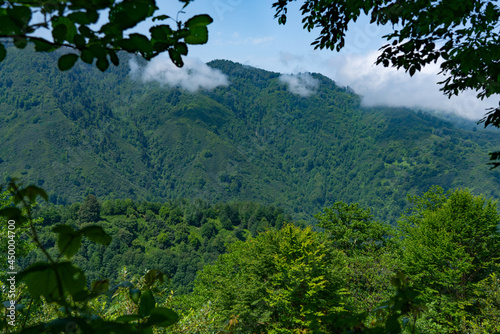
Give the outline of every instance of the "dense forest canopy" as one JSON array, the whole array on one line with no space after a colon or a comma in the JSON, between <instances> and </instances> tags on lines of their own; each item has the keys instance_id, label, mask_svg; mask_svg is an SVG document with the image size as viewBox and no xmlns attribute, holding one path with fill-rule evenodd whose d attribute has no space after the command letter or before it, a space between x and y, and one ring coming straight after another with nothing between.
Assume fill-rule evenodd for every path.
<instances>
[{"instance_id":1,"label":"dense forest canopy","mask_svg":"<svg viewBox=\"0 0 500 334\"><path fill-rule=\"evenodd\" d=\"M413 209L400 218L396 226L374 220L370 212L356 204L336 203L315 216L321 231L291 223L291 217L280 209L247 202L212 205L202 201L140 202L121 200L99 202L91 194L80 204L40 207L31 213L39 222L26 222L36 229L37 250L32 248L17 264L28 268L20 276L27 285L32 296L42 296L43 300L33 299L25 292L19 294L19 302L31 303L32 311L18 313L30 330L41 332L53 332L58 326L76 321L90 332L97 330L112 332L135 331L156 326L163 333L235 333L239 332L296 333L301 331L319 333L345 333L352 329L368 333L494 333L500 331L500 314L498 277L500 241L500 216L495 202L463 190L445 192L441 187L434 187L423 195L409 197ZM46 196L39 187L20 188L15 202L22 198L27 204L38 195ZM51 276L52 269L64 278L61 283L69 298L57 293L57 273L52 284L42 285L35 283ZM47 302L71 308L59 321L48 321L57 316ZM1 213L17 220L22 212L13 213L8 199L4 198ZM66 272L94 281L86 287L81 278L70 279ZM49 267L42 260L47 255L56 262ZM100 318L87 318L88 312L98 314ZM22 237L16 241L21 245L27 241ZM4 245L8 236L2 232Z\"/></svg>"},{"instance_id":2,"label":"dense forest canopy","mask_svg":"<svg viewBox=\"0 0 500 334\"><path fill-rule=\"evenodd\" d=\"M164 24L150 28L151 37L122 33L148 18L164 21L168 16L153 16L157 6L153 0L97 1L4 1L0 9L0 36L9 38L15 47L0 44L0 141L13 144L1 146L0 170L6 183L0 196L0 213L7 227L0 231L2 280L1 296L5 313L0 329L8 333L354 333L500 333L500 216L497 206L499 171L487 172L479 159L498 139L498 133L455 128L452 123L425 113L399 108L361 108L359 96L319 74L305 74L315 87L305 95L286 86L278 74L223 60L210 61L209 68L225 78L215 89L192 92L155 83L146 85L124 66L107 70L109 65L131 61L140 72L137 60L117 51L129 51L149 60L165 50L176 65L182 67L188 44L205 44L211 17L199 14L173 29ZM379 62L405 68L412 74L426 64L443 56L442 70L452 74L443 87L450 95L466 88L478 89L481 97L498 93L497 62L489 53L496 48L499 11L495 3L482 1L440 2L430 8L427 2L354 2L307 0L301 8L306 28L323 27L317 47L342 48L346 25L363 11L377 24L402 23L404 28L386 37L396 42L385 47ZM51 27L53 42L31 35L39 27ZM275 2L280 23L285 23L288 0ZM92 31L90 27L108 7L109 22ZM484 118L484 123L498 126L498 108ZM453 39L436 52L434 40L443 37ZM31 15L39 9L44 16L43 22L32 24ZM77 50L77 54L56 50L63 46ZM56 51L42 58L33 51ZM485 42L468 51L470 42Z\"/></svg>"},{"instance_id":3,"label":"dense forest canopy","mask_svg":"<svg viewBox=\"0 0 500 334\"><path fill-rule=\"evenodd\" d=\"M210 62L209 67L227 76L228 85L193 93L155 83L145 83L132 76L126 65L110 69L105 74L81 62L65 73L56 69L57 54L44 55L35 53L28 47L23 50L9 49L9 55L0 65L1 104L0 139L11 144L0 147L0 172L4 180L17 177L45 188L53 204L81 202L86 195L93 193L101 199L125 199L159 201L181 198L199 198L211 201L258 201L285 208L297 219L311 221L314 214L337 201L360 204L371 209L378 219L394 221L407 206L406 193L421 194L435 184L445 188L468 187L476 194L499 196L499 171L488 171L486 151L493 149L499 134L487 131L476 131L472 123L461 130L449 122L425 113L401 108L361 108L359 96L319 74L310 75L319 85L308 98L292 93L280 79L280 74L221 60Z\"/></svg>"}]
</instances>

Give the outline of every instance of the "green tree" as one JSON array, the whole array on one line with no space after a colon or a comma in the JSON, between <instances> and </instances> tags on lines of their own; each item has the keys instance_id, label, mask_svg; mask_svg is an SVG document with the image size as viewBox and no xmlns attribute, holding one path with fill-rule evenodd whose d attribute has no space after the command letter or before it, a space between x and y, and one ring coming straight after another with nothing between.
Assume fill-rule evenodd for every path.
<instances>
[{"instance_id":1,"label":"green tree","mask_svg":"<svg viewBox=\"0 0 500 334\"><path fill-rule=\"evenodd\" d=\"M383 46L376 63L403 69L413 75L428 64L440 62L441 74L445 74L441 90L449 97L469 89L476 91L479 99L500 93L500 33L498 26L500 15L500 8L496 2L484 0L451 1L447 0L431 1L422 0L414 1L386 0L379 1L363 0L354 1L340 0L305 0L300 9L303 16L303 27L309 31L319 28L319 36L312 44L317 48L325 48L340 51L345 45L345 34L350 23L356 21L363 13L370 16L372 23L379 25L392 25L394 30L383 37L390 43ZM288 4L296 0L279 0L272 3L276 11L275 16L280 24L286 24ZM488 125L500 127L500 107L491 109L481 121ZM500 158L500 152L491 153L492 160ZM499 166L500 162L494 162L493 166Z\"/></svg>"},{"instance_id":2,"label":"green tree","mask_svg":"<svg viewBox=\"0 0 500 334\"><path fill-rule=\"evenodd\" d=\"M222 255L215 264L205 266L197 277L193 294L202 300L200 306L210 301L214 304L226 320L237 316L239 327L247 332L288 333L310 330L332 330L335 324L328 323L327 319L334 319L344 311L342 303L344 292L345 257L341 252L331 248L327 242L321 240L320 235L307 228L303 230L288 224L280 230L270 230L244 242L237 242L229 246L229 254Z\"/></svg>"},{"instance_id":3,"label":"green tree","mask_svg":"<svg viewBox=\"0 0 500 334\"><path fill-rule=\"evenodd\" d=\"M118 50L136 53L148 60L166 51L175 65L183 66L182 57L188 54L188 44L205 44L208 39L207 25L213 21L209 15L197 15L183 22L165 15L154 15L158 8L155 0L132 0L120 1L110 0L94 1L80 0L68 2L63 0L49 1L35 1L3 1L0 10L0 36L14 43L17 48L24 49L29 42L34 43L36 51L49 52L65 46L76 52L63 54L59 59L58 66L60 70L69 70L79 58L84 62L91 64L96 60L95 64L102 72L107 69L110 61L115 65L119 65ZM150 36L137 33L128 33L126 31L151 18L155 21L173 20L174 28L166 24L153 25L149 30ZM52 39L42 38L38 32L42 28L47 29L52 33ZM6 57L6 51L4 45L0 43L0 61ZM181 0L184 8L193 0ZM102 18L107 13L107 19ZM36 16L35 12L43 15Z\"/></svg>"},{"instance_id":4,"label":"green tree","mask_svg":"<svg viewBox=\"0 0 500 334\"><path fill-rule=\"evenodd\" d=\"M90 223L88 222L94 223L100 220L100 213L101 207L95 195L89 194L84 200L78 212L78 218L81 223Z\"/></svg>"},{"instance_id":5,"label":"green tree","mask_svg":"<svg viewBox=\"0 0 500 334\"><path fill-rule=\"evenodd\" d=\"M321 213L314 216L318 221L317 226L325 229L336 247L347 252L349 254L357 250L373 250L385 246L391 235L391 231L390 227L374 220L370 210L361 208L357 203L353 204L349 204L342 202L335 202L332 207L323 209L325 210Z\"/></svg>"},{"instance_id":6,"label":"green tree","mask_svg":"<svg viewBox=\"0 0 500 334\"><path fill-rule=\"evenodd\" d=\"M381 302L388 299L395 290L390 283L390 278L395 274L394 269L397 263L394 253L396 245L392 239L394 232L390 226L374 220L370 210L362 208L357 204L347 204L343 202L337 202L314 217L318 220L317 226L324 228L327 235L337 249L345 252L348 266L346 284L349 291L349 301L348 306L351 311L359 313L372 311Z\"/></svg>"},{"instance_id":7,"label":"green tree","mask_svg":"<svg viewBox=\"0 0 500 334\"><path fill-rule=\"evenodd\" d=\"M399 223L402 240L402 266L421 291L429 309L419 326L427 333L464 333L464 320L473 318L477 321L482 322L475 303L476 285L488 278L490 274L496 271L500 262L500 234L497 229L500 219L495 202L473 195L467 190L457 190L444 195L443 188L435 187L421 197L409 197L416 208Z\"/></svg>"}]
</instances>

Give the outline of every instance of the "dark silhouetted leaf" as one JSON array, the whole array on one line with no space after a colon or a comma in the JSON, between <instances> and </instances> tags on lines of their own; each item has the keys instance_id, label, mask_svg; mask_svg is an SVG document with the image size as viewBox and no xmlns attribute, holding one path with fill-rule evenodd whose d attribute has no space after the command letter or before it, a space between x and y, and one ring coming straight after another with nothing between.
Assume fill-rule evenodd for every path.
<instances>
[{"instance_id":1,"label":"dark silhouetted leaf","mask_svg":"<svg viewBox=\"0 0 500 334\"><path fill-rule=\"evenodd\" d=\"M116 321L120 322L124 322L126 323L138 320L142 318L138 315L132 314L130 315L126 315L120 316L116 318Z\"/></svg>"},{"instance_id":2,"label":"dark silhouetted leaf","mask_svg":"<svg viewBox=\"0 0 500 334\"><path fill-rule=\"evenodd\" d=\"M59 250L61 254L66 256L70 258L75 255L80 248L81 244L82 237L81 233L75 231L71 226L67 225L59 225L53 228L54 232L58 233L58 237L57 244Z\"/></svg>"},{"instance_id":3,"label":"dark silhouetted leaf","mask_svg":"<svg viewBox=\"0 0 500 334\"><path fill-rule=\"evenodd\" d=\"M4 58L5 60L6 54L6 50L4 45L2 44L0 44L0 60L1 62Z\"/></svg>"},{"instance_id":4,"label":"dark silhouetted leaf","mask_svg":"<svg viewBox=\"0 0 500 334\"><path fill-rule=\"evenodd\" d=\"M148 326L156 325L164 327L170 326L176 323L180 319L177 313L170 309L162 307L156 307L151 310L149 319L146 324Z\"/></svg>"},{"instance_id":5,"label":"dark silhouetted leaf","mask_svg":"<svg viewBox=\"0 0 500 334\"><path fill-rule=\"evenodd\" d=\"M106 278L105 280L101 280L93 281L91 284L91 290L92 294L97 295L99 295L105 293L109 290L109 282Z\"/></svg>"},{"instance_id":6,"label":"dark silhouetted leaf","mask_svg":"<svg viewBox=\"0 0 500 334\"><path fill-rule=\"evenodd\" d=\"M130 289L129 291L129 295L132 301L136 304L138 304L140 300L141 292L139 289Z\"/></svg>"},{"instance_id":7,"label":"dark silhouetted leaf","mask_svg":"<svg viewBox=\"0 0 500 334\"><path fill-rule=\"evenodd\" d=\"M23 37L18 37L14 38L14 44L17 48L22 49L24 49L26 47L27 43L27 39Z\"/></svg>"},{"instance_id":8,"label":"dark silhouetted leaf","mask_svg":"<svg viewBox=\"0 0 500 334\"><path fill-rule=\"evenodd\" d=\"M101 57L97 59L96 65L100 71L104 72L109 66L109 63L106 57Z\"/></svg>"},{"instance_id":9,"label":"dark silhouetted leaf","mask_svg":"<svg viewBox=\"0 0 500 334\"><path fill-rule=\"evenodd\" d=\"M116 52L112 50L108 50L108 53L110 57L111 62L116 66L120 65L119 64L119 58L117 56Z\"/></svg>"},{"instance_id":10,"label":"dark silhouetted leaf","mask_svg":"<svg viewBox=\"0 0 500 334\"><path fill-rule=\"evenodd\" d=\"M82 61L88 64L92 64L94 57L93 52L87 49L83 49L85 50L82 50L81 55L80 57Z\"/></svg>"},{"instance_id":11,"label":"dark silhouetted leaf","mask_svg":"<svg viewBox=\"0 0 500 334\"><path fill-rule=\"evenodd\" d=\"M50 42L40 39L34 39L35 49L36 51L43 52L51 51L56 49L54 45L53 46Z\"/></svg>"},{"instance_id":12,"label":"dark silhouetted leaf","mask_svg":"<svg viewBox=\"0 0 500 334\"><path fill-rule=\"evenodd\" d=\"M87 226L80 230L81 235L82 234L92 241L101 244L105 245L109 245L112 241L112 237L105 232L100 226L94 226Z\"/></svg>"},{"instance_id":13,"label":"dark silhouetted leaf","mask_svg":"<svg viewBox=\"0 0 500 334\"><path fill-rule=\"evenodd\" d=\"M71 69L74 65L76 62L78 58L78 55L74 54L68 54L61 56L58 61L58 67L61 71L65 71Z\"/></svg>"},{"instance_id":14,"label":"dark silhouetted leaf","mask_svg":"<svg viewBox=\"0 0 500 334\"><path fill-rule=\"evenodd\" d=\"M150 315L152 309L155 308L155 299L150 289L147 290L141 294L139 308L139 314L141 317L145 317Z\"/></svg>"}]
</instances>

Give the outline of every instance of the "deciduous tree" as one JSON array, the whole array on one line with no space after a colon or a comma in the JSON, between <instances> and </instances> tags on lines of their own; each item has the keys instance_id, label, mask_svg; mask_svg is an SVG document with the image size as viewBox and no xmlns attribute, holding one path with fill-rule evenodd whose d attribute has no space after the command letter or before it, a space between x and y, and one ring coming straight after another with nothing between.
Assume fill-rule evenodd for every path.
<instances>
[{"instance_id":1,"label":"deciduous tree","mask_svg":"<svg viewBox=\"0 0 500 334\"><path fill-rule=\"evenodd\" d=\"M457 190L444 195L442 188L435 187L421 197L416 196L410 198L415 205L415 210L400 223L402 242L402 256L403 268L418 286L430 309L420 326L426 333L462 333L465 319L473 318L477 321L481 321L474 301L476 285L487 278L497 269L500 262L500 234L497 229L500 219L495 202L473 195L467 190Z\"/></svg>"},{"instance_id":2,"label":"deciduous tree","mask_svg":"<svg viewBox=\"0 0 500 334\"><path fill-rule=\"evenodd\" d=\"M198 275L193 293L205 302L212 301L226 319L236 316L240 325L246 332L293 333L309 330L328 330L327 319L337 319L333 314L341 314L344 309L342 304L345 267L345 258L342 252L333 249L320 239L318 234L307 228L303 230L292 225L287 225L280 230L270 230L244 242L237 242L231 245L228 254L222 255L214 265L207 265Z\"/></svg>"}]
</instances>

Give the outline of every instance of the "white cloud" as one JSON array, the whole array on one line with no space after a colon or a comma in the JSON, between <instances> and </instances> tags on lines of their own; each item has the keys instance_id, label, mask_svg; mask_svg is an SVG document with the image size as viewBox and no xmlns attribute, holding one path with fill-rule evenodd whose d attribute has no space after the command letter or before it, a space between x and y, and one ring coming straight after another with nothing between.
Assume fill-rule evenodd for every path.
<instances>
[{"instance_id":1,"label":"white cloud","mask_svg":"<svg viewBox=\"0 0 500 334\"><path fill-rule=\"evenodd\" d=\"M184 62L184 66L180 68L174 65L170 59L157 57L150 61L142 68L134 61L129 62L132 77L140 79L145 82L155 81L172 87L176 87L184 89L190 92L194 92L200 89L213 89L219 86L225 86L229 84L227 76L220 71L209 67L199 59L191 58L183 58Z\"/></svg>"},{"instance_id":2,"label":"white cloud","mask_svg":"<svg viewBox=\"0 0 500 334\"><path fill-rule=\"evenodd\" d=\"M498 103L491 99L481 101L476 98L476 91L467 91L449 99L439 90L441 86L436 82L444 80L444 75L437 75L440 70L439 64L432 64L425 66L421 72L418 72L412 77L402 69L388 68L374 64L379 53L378 51L372 51L364 55L351 54L347 56L332 58L327 62L330 69L334 69L334 78L341 85L351 86L355 92L363 97L362 104L366 106L400 106L435 110L455 113L461 116L477 120L485 114L485 109L494 106Z\"/></svg>"},{"instance_id":3,"label":"white cloud","mask_svg":"<svg viewBox=\"0 0 500 334\"><path fill-rule=\"evenodd\" d=\"M303 97L307 97L314 94L319 84L318 80L314 79L309 73L298 73L300 74L288 75L281 75L280 79L283 83L287 84L290 92L297 94Z\"/></svg>"},{"instance_id":4,"label":"white cloud","mask_svg":"<svg viewBox=\"0 0 500 334\"><path fill-rule=\"evenodd\" d=\"M218 47L249 46L253 47L257 46L268 46L272 45L276 38L275 36L271 35L256 37L246 37L242 36L239 32L235 32L230 35L218 34L216 35L217 37L213 43Z\"/></svg>"},{"instance_id":5,"label":"white cloud","mask_svg":"<svg viewBox=\"0 0 500 334\"><path fill-rule=\"evenodd\" d=\"M344 50L340 53L322 50L315 50L301 53L282 51L272 56L250 59L247 63L253 66L263 67L269 70L288 73L309 72L319 72L335 81L338 86L350 86L358 94L362 96L362 105L367 106L386 106L415 108L456 114L476 121L482 118L489 108L498 106L498 96L482 100L476 98L477 93L473 91L466 91L449 99L439 90L442 86L436 83L444 79L443 75L437 75L440 70L439 63L425 66L422 71L417 73L412 77L403 70L398 70L394 68L385 68L381 65L374 65L379 51L371 50L366 53L354 53Z\"/></svg>"},{"instance_id":6,"label":"white cloud","mask_svg":"<svg viewBox=\"0 0 500 334\"><path fill-rule=\"evenodd\" d=\"M274 37L272 36L264 36L266 37L252 38L249 39L252 44L255 45L265 44L267 45L271 43L274 39Z\"/></svg>"}]
</instances>

